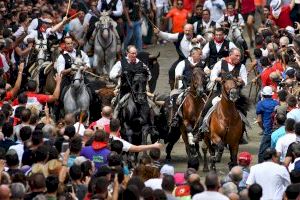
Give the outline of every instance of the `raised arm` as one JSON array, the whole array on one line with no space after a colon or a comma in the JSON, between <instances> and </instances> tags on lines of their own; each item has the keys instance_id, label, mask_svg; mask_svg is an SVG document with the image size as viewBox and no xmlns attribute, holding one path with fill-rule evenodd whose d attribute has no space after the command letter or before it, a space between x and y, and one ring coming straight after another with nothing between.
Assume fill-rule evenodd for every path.
<instances>
[{"instance_id":1,"label":"raised arm","mask_svg":"<svg viewBox=\"0 0 300 200\"><path fill-rule=\"evenodd\" d=\"M24 67L24 62L20 63L20 64L18 68L18 74L17 79L14 86L11 91L13 97L17 96L19 90L21 85L22 80L22 76Z\"/></svg>"}]
</instances>

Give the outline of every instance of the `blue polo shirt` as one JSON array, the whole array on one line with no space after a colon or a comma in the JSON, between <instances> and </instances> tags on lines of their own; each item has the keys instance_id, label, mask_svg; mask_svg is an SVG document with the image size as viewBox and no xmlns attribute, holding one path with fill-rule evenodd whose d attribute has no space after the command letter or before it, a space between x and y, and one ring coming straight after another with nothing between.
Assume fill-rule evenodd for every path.
<instances>
[{"instance_id":1,"label":"blue polo shirt","mask_svg":"<svg viewBox=\"0 0 300 200\"><path fill-rule=\"evenodd\" d=\"M260 101L259 101L256 107L256 114L262 116L262 119L263 131L265 135L271 135L272 131L273 122L272 119L272 113L273 113L276 106L280 104L275 100L271 98L266 98Z\"/></svg>"},{"instance_id":2,"label":"blue polo shirt","mask_svg":"<svg viewBox=\"0 0 300 200\"><path fill-rule=\"evenodd\" d=\"M277 144L278 139L286 134L285 127L286 126L281 126L281 127L277 129L272 133L271 138L271 148L275 148L276 146L276 142Z\"/></svg>"}]
</instances>

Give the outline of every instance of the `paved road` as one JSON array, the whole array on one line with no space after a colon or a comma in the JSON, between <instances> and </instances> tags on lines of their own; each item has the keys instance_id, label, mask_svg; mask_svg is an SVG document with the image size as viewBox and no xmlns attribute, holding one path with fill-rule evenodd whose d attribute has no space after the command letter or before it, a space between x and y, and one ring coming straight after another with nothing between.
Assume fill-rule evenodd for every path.
<instances>
[{"instance_id":1,"label":"paved road","mask_svg":"<svg viewBox=\"0 0 300 200\"><path fill-rule=\"evenodd\" d=\"M160 67L160 73L157 86L156 91L161 94L168 94L170 91L168 81L168 70L171 65L177 58L177 54L174 45L171 43L164 45L157 45L149 47L147 51L155 55L160 51L161 55L159 59ZM245 145L241 145L239 152L245 151L249 151L253 156L253 163L257 163L257 156L259 144L260 137L258 133L262 131L257 125L253 125L252 124L252 129L248 130L249 140L249 144ZM187 157L184 146L184 144L181 139L174 147L172 154L172 159L171 164L175 166L176 171L181 172L185 171L187 164ZM227 163L229 162L229 153L228 149L225 149L222 160L222 162L217 164L217 170L220 175L226 174L228 171ZM248 114L248 119L251 124L255 121L255 105L256 104L252 103L250 112ZM203 164L201 161L199 173L202 177L206 175L202 171ZM249 85L244 89L244 93L248 95L249 90L250 86ZM165 150L162 155L162 161L165 162Z\"/></svg>"}]
</instances>

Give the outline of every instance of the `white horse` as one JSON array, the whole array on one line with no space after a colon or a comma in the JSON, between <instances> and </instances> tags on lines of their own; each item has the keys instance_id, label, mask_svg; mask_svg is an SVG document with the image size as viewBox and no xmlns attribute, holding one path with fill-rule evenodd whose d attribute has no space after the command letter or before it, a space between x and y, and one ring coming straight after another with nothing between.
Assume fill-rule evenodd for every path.
<instances>
[{"instance_id":1,"label":"white horse","mask_svg":"<svg viewBox=\"0 0 300 200\"><path fill-rule=\"evenodd\" d=\"M39 77L40 69L44 67L46 67L52 64L52 62L50 61L46 61L47 57L47 40L41 40L35 39L35 50L38 52L36 62L29 68L29 72L31 76L31 80L32 79L36 81L38 86L37 88L39 88Z\"/></svg>"},{"instance_id":2,"label":"white horse","mask_svg":"<svg viewBox=\"0 0 300 200\"><path fill-rule=\"evenodd\" d=\"M70 113L78 113L81 111L89 111L89 107L91 98L86 85L84 82L83 74L82 71L82 67L78 68L76 73L71 84L64 95L63 100L64 104L64 108L65 114Z\"/></svg>"},{"instance_id":3,"label":"white horse","mask_svg":"<svg viewBox=\"0 0 300 200\"><path fill-rule=\"evenodd\" d=\"M109 74L111 69L115 63L117 58L117 36L116 36L114 31L113 30L114 26L116 26L115 22L110 18L108 12L102 12L101 14L100 21L96 23L95 37L94 46L94 55L93 66L99 74Z\"/></svg>"}]
</instances>

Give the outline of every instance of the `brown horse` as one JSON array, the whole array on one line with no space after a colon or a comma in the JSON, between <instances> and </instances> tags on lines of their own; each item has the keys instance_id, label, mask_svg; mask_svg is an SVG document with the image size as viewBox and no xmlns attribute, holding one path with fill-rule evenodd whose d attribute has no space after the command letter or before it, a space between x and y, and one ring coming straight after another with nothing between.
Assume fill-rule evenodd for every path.
<instances>
[{"instance_id":1,"label":"brown horse","mask_svg":"<svg viewBox=\"0 0 300 200\"><path fill-rule=\"evenodd\" d=\"M204 141L205 143L202 147L203 152L204 156L204 164L203 171L208 171L207 155L207 149L209 149L212 159L210 160L211 164L211 170L216 170L215 162L220 162L224 148L225 144L229 145L230 154L230 158L231 162L228 163L230 169L233 166L237 165L237 155L239 146L239 142L243 134L243 123L239 113L236 106L236 102L239 97L239 89L236 80L232 76L228 76L222 80L222 96L220 102L216 105L216 109L212 113L210 117L209 126L209 134L205 134ZM217 155L215 158L215 152L217 149Z\"/></svg>"},{"instance_id":2,"label":"brown horse","mask_svg":"<svg viewBox=\"0 0 300 200\"><path fill-rule=\"evenodd\" d=\"M166 150L167 152L167 159L171 159L170 155L174 144L175 144L181 135L183 140L185 144L187 155L190 157L194 157L199 156L201 159L201 155L199 149L199 144L193 142L193 134L194 128L197 123L199 115L200 115L206 100L205 89L205 74L203 70L199 68L194 68L192 74L190 89L188 90L184 100L183 101L181 109L182 111L182 119L179 126L181 132L173 131L171 132L175 134L171 136Z\"/></svg>"}]
</instances>

